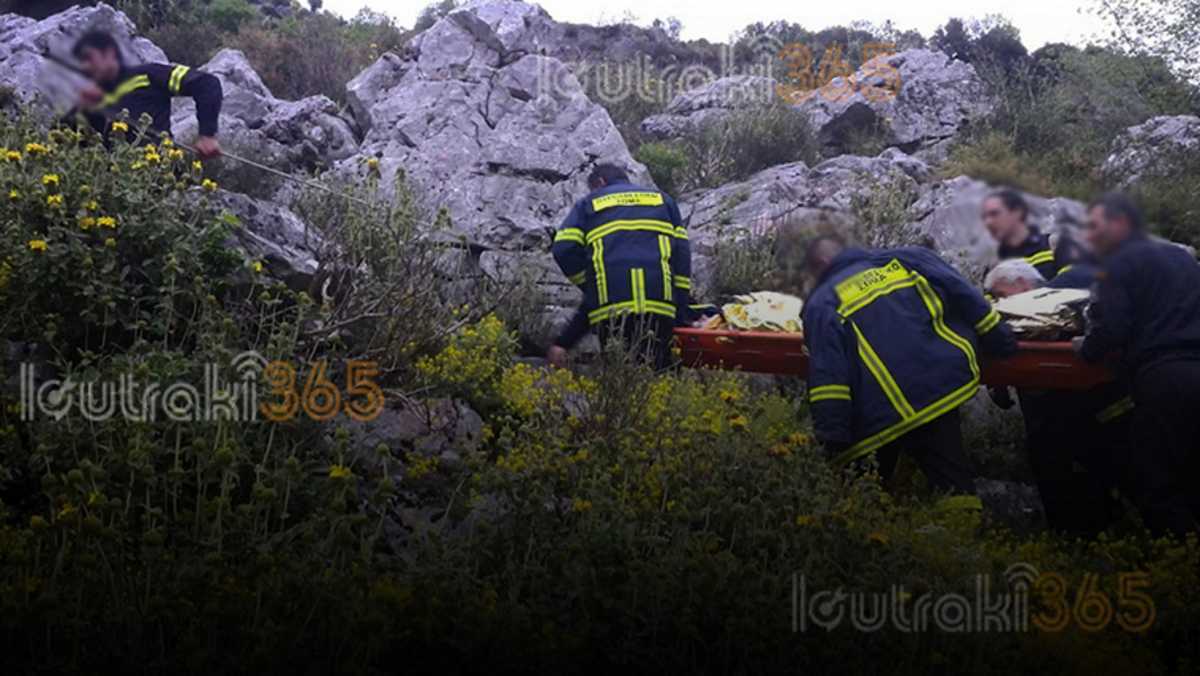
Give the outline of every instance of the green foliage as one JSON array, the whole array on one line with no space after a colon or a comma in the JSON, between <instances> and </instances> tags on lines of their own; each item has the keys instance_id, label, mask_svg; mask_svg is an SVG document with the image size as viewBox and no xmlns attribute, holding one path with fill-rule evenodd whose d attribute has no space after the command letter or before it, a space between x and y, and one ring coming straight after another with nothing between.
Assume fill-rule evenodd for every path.
<instances>
[{"instance_id":1,"label":"green foliage","mask_svg":"<svg viewBox=\"0 0 1200 676\"><path fill-rule=\"evenodd\" d=\"M236 32L243 25L260 16L257 9L245 0L211 0L203 9L203 17L221 30L230 33Z\"/></svg>"},{"instance_id":2,"label":"green foliage","mask_svg":"<svg viewBox=\"0 0 1200 676\"><path fill-rule=\"evenodd\" d=\"M1152 173L1137 182L1131 192L1143 210L1146 218L1160 236L1200 249L1200 160L1194 152L1182 152L1173 157L1164 155L1159 161L1161 167L1169 168L1167 172Z\"/></svg>"},{"instance_id":3,"label":"green foliage","mask_svg":"<svg viewBox=\"0 0 1200 676\"><path fill-rule=\"evenodd\" d=\"M683 150L672 144L660 142L645 143L638 148L635 154L635 159L646 166L656 185L662 190L674 195L680 194L680 188L689 160Z\"/></svg>"},{"instance_id":4,"label":"green foliage","mask_svg":"<svg viewBox=\"0 0 1200 676\"><path fill-rule=\"evenodd\" d=\"M709 275L708 286L711 294L719 299L758 290L778 289L779 268L776 258L776 230L768 227L765 232L748 232L738 228L721 229L712 248L712 266Z\"/></svg>"},{"instance_id":5,"label":"green foliage","mask_svg":"<svg viewBox=\"0 0 1200 676\"><path fill-rule=\"evenodd\" d=\"M1091 10L1109 24L1108 44L1115 50L1157 57L1167 63L1184 77L1200 83L1200 64L1196 63L1195 55L1200 51L1200 3L1196 0L1094 0Z\"/></svg>"},{"instance_id":6,"label":"green foliage","mask_svg":"<svg viewBox=\"0 0 1200 676\"><path fill-rule=\"evenodd\" d=\"M439 20L455 9L461 3L457 0L438 0L425 6L421 11L414 25L414 31L418 32L423 31L431 27Z\"/></svg>"}]
</instances>

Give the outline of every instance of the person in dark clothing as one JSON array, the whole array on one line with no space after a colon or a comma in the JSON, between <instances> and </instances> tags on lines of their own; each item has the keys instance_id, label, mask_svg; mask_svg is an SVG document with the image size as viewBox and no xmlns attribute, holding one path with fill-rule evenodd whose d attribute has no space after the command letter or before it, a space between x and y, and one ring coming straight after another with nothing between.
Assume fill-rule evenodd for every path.
<instances>
[{"instance_id":1,"label":"person in dark clothing","mask_svg":"<svg viewBox=\"0 0 1200 676\"><path fill-rule=\"evenodd\" d=\"M1003 357L1017 350L1012 332L978 290L931 251L916 247L869 251L847 247L835 238L821 237L810 246L806 262L820 280L804 307L805 341L810 354L809 393L816 435L840 464L851 463L875 453L884 479L891 475L900 452L910 453L917 461L933 488L941 492L974 495L974 473L962 449L958 408L977 393L980 373L976 349Z\"/></svg>"},{"instance_id":2,"label":"person in dark clothing","mask_svg":"<svg viewBox=\"0 0 1200 676\"><path fill-rule=\"evenodd\" d=\"M1022 389L1018 392L1026 435L1026 451L1050 529L1080 536L1094 536L1110 525L1118 515L1118 505L1111 494L1115 487L1127 493L1127 487L1121 480L1120 463L1128 454L1132 402L1123 383L1109 383L1085 392L1059 392ZM1098 268L1086 263L1075 264L1047 283L1033 266L1022 258L1000 262L987 276L984 289L997 298L1004 298L1040 288L1090 289L1097 279ZM1000 392L993 391L993 400L1006 409L1012 405L1006 387Z\"/></svg>"},{"instance_id":3,"label":"person in dark clothing","mask_svg":"<svg viewBox=\"0 0 1200 676\"><path fill-rule=\"evenodd\" d=\"M1049 238L1035 226L1028 223L1030 209L1024 197L1016 190L1004 189L988 195L982 203L982 221L998 245L999 260L1024 259L1036 268L1046 280L1051 280L1057 275L1062 266L1057 260Z\"/></svg>"},{"instance_id":4,"label":"person in dark clothing","mask_svg":"<svg viewBox=\"0 0 1200 676\"><path fill-rule=\"evenodd\" d=\"M1119 353L1121 373L1130 386L1135 407L1133 424L1135 452L1127 464L1134 493L1133 497L1148 527L1155 533L1183 536L1197 529L1198 507L1194 481L1200 468L1200 418L1197 414L1197 403L1200 399L1200 265L1187 251L1171 244L1152 241L1145 233L1142 216L1132 201L1121 194L1108 194L1090 204L1087 238L1102 260L1102 267L1092 308L1093 318L1086 336L1075 343L1083 359L1099 363Z\"/></svg>"},{"instance_id":5,"label":"person in dark clothing","mask_svg":"<svg viewBox=\"0 0 1200 676\"><path fill-rule=\"evenodd\" d=\"M113 133L133 134L132 128L144 113L150 118L151 143L161 135L171 135L171 102L175 96L191 97L195 101L198 124L198 135L192 145L202 160L220 156L221 150L217 137L223 94L220 80L214 76L182 65L152 63L133 66L126 66L116 40L109 33L94 31L82 36L73 47L73 54L80 64L80 69L93 82L80 93L80 109L90 125L106 136ZM127 111L133 124L115 123L114 119L123 111Z\"/></svg>"},{"instance_id":6,"label":"person in dark clothing","mask_svg":"<svg viewBox=\"0 0 1200 676\"><path fill-rule=\"evenodd\" d=\"M675 201L663 192L633 185L624 170L611 164L598 165L588 179L591 193L576 203L556 234L552 254L565 276L584 290L584 302L546 356L556 366L565 366L567 352L594 327L603 342L619 337L631 352L659 370L670 364L674 325L678 319L686 316L691 284L691 261L687 233Z\"/></svg>"}]
</instances>

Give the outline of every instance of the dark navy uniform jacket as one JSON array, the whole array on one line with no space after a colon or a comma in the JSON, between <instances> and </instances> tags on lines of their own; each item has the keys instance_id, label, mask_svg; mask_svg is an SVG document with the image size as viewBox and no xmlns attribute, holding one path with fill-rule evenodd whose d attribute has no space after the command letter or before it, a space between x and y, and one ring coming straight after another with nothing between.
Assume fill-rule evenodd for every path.
<instances>
[{"instance_id":1,"label":"dark navy uniform jacket","mask_svg":"<svg viewBox=\"0 0 1200 676\"><path fill-rule=\"evenodd\" d=\"M151 119L150 130L154 136L171 133L171 100L177 96L191 97L195 100L199 136L214 136L218 133L219 115L223 99L222 85L216 76L181 65L151 63L123 68L117 79L104 87L106 94L98 108L86 115L90 124L105 135L111 131L110 121L124 111L128 111L131 130L137 125L140 117L145 114Z\"/></svg>"},{"instance_id":2,"label":"dark navy uniform jacket","mask_svg":"<svg viewBox=\"0 0 1200 676\"><path fill-rule=\"evenodd\" d=\"M1121 352L1127 375L1132 376L1140 369L1160 361L1178 357L1200 359L1200 267L1194 257L1180 247L1151 240L1143 235L1136 235L1123 244L1104 262L1092 310L1095 317L1080 352L1085 360L1097 362L1114 353Z\"/></svg>"},{"instance_id":3,"label":"dark navy uniform jacket","mask_svg":"<svg viewBox=\"0 0 1200 676\"><path fill-rule=\"evenodd\" d=\"M1029 236L1021 243L1014 247L1001 244L998 253L1000 260L1019 259L1024 259L1036 268L1046 280L1052 280L1059 272L1060 265L1056 260L1055 253L1050 245L1049 237L1041 232L1037 226L1030 225L1029 230Z\"/></svg>"},{"instance_id":4,"label":"dark navy uniform jacket","mask_svg":"<svg viewBox=\"0 0 1200 676\"><path fill-rule=\"evenodd\" d=\"M809 390L817 437L829 445L848 448L836 461L849 463L956 409L976 394L980 376L977 349L981 342L986 352L1009 355L1017 348L1010 328L976 288L932 252L921 247L869 251L849 248L835 259L804 307L805 341L811 356Z\"/></svg>"},{"instance_id":5,"label":"dark navy uniform jacket","mask_svg":"<svg viewBox=\"0 0 1200 676\"><path fill-rule=\"evenodd\" d=\"M691 263L688 237L677 205L671 197L659 191L623 183L604 187L576 203L556 234L552 252L563 273L584 291L583 311L587 314L587 324L574 320L557 343L570 348L586 333L586 328L625 314L654 314L675 318L686 309L691 285Z\"/></svg>"}]
</instances>

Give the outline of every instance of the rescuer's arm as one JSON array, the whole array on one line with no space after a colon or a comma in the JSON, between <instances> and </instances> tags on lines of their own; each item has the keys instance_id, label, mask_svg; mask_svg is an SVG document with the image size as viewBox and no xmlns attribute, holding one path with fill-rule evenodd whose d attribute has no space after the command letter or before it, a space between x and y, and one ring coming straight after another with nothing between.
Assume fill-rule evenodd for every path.
<instances>
[{"instance_id":1,"label":"rescuer's arm","mask_svg":"<svg viewBox=\"0 0 1200 676\"><path fill-rule=\"evenodd\" d=\"M1122 350L1128 342L1132 333L1132 313L1133 307L1126 286L1128 271L1119 264L1100 273L1100 278L1089 313L1090 319L1088 331L1079 349L1079 353L1084 360L1094 363L1104 360L1108 355Z\"/></svg>"},{"instance_id":2,"label":"rescuer's arm","mask_svg":"<svg viewBox=\"0 0 1200 676\"><path fill-rule=\"evenodd\" d=\"M574 206L557 231L551 251L556 262L563 274L574 284L581 287L586 284L589 259L584 232L582 227L584 220L584 207L581 201ZM586 304L577 310L551 349L551 353L558 354L556 349L571 349L590 329Z\"/></svg>"},{"instance_id":3,"label":"rescuer's arm","mask_svg":"<svg viewBox=\"0 0 1200 676\"><path fill-rule=\"evenodd\" d=\"M219 117L223 101L223 89L220 81L216 76L182 65L162 64L150 68L148 72L152 85L163 89L172 97L183 96L192 98L195 103L198 127L198 135L194 142L195 150L204 160L221 155L220 146L216 139L219 128Z\"/></svg>"},{"instance_id":4,"label":"rescuer's arm","mask_svg":"<svg viewBox=\"0 0 1200 676\"><path fill-rule=\"evenodd\" d=\"M804 311L805 344L810 354L810 368L808 390L816 437L829 449L844 450L852 441L852 413L851 364L847 351L849 346L845 326L833 308L820 304L809 304Z\"/></svg>"}]
</instances>

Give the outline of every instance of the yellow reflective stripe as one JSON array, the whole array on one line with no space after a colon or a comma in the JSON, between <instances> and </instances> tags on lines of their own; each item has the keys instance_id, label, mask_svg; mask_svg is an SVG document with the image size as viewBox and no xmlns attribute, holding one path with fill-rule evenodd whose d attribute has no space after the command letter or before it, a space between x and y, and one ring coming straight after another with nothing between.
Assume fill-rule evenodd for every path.
<instances>
[{"instance_id":1,"label":"yellow reflective stripe","mask_svg":"<svg viewBox=\"0 0 1200 676\"><path fill-rule=\"evenodd\" d=\"M836 286L835 291L841 303L837 312L844 317L848 317L881 297L902 289L911 287L914 282L912 274L897 260L893 260L888 265L866 270L844 280Z\"/></svg>"},{"instance_id":2,"label":"yellow reflective stripe","mask_svg":"<svg viewBox=\"0 0 1200 676\"><path fill-rule=\"evenodd\" d=\"M1136 407L1132 397L1126 397L1107 407L1096 415L1096 420L1101 423L1108 423L1130 412Z\"/></svg>"},{"instance_id":3,"label":"yellow reflective stripe","mask_svg":"<svg viewBox=\"0 0 1200 676\"><path fill-rule=\"evenodd\" d=\"M691 290L691 281L689 277L675 275L673 278L674 287L681 289L686 290Z\"/></svg>"},{"instance_id":4,"label":"yellow reflective stripe","mask_svg":"<svg viewBox=\"0 0 1200 676\"><path fill-rule=\"evenodd\" d=\"M589 244L593 243L612 233L620 231L639 231L652 232L676 237L676 227L666 221L650 220L620 220L607 223L596 228L587 233L586 240Z\"/></svg>"},{"instance_id":5,"label":"yellow reflective stripe","mask_svg":"<svg viewBox=\"0 0 1200 676\"><path fill-rule=\"evenodd\" d=\"M582 286L586 281L586 271L583 271L575 275L573 275L568 278L571 283L577 286Z\"/></svg>"},{"instance_id":6,"label":"yellow reflective stripe","mask_svg":"<svg viewBox=\"0 0 1200 676\"><path fill-rule=\"evenodd\" d=\"M812 403L828 400L841 400L850 401L852 400L850 387L845 385L827 385L809 388L809 398Z\"/></svg>"},{"instance_id":7,"label":"yellow reflective stripe","mask_svg":"<svg viewBox=\"0 0 1200 676\"><path fill-rule=\"evenodd\" d=\"M675 237L679 239L688 240L688 234L686 229L682 227L678 227L675 231Z\"/></svg>"},{"instance_id":8,"label":"yellow reflective stripe","mask_svg":"<svg viewBox=\"0 0 1200 676\"><path fill-rule=\"evenodd\" d=\"M1064 274L1068 272L1072 269L1073 269L1074 265L1068 265L1063 267L1059 270L1058 274Z\"/></svg>"},{"instance_id":9,"label":"yellow reflective stripe","mask_svg":"<svg viewBox=\"0 0 1200 676\"><path fill-rule=\"evenodd\" d=\"M590 323L595 324L623 314L637 314L635 300L611 304L590 312L588 316ZM642 313L655 314L670 317L675 317L675 305L659 301L645 300Z\"/></svg>"},{"instance_id":10,"label":"yellow reflective stripe","mask_svg":"<svg viewBox=\"0 0 1200 676\"><path fill-rule=\"evenodd\" d=\"M878 383L890 402L902 419L915 415L915 411L904 396L898 385L880 358L870 345L865 336L857 326L851 322L850 324L856 334L859 354L865 364Z\"/></svg>"},{"instance_id":11,"label":"yellow reflective stripe","mask_svg":"<svg viewBox=\"0 0 1200 676\"><path fill-rule=\"evenodd\" d=\"M980 373L978 364L973 346L964 338L956 333L944 323L944 309L940 298L922 275L915 275L917 282L916 287L931 315L934 329L937 334L945 340L963 351L967 358L974 378L978 380Z\"/></svg>"},{"instance_id":12,"label":"yellow reflective stripe","mask_svg":"<svg viewBox=\"0 0 1200 676\"><path fill-rule=\"evenodd\" d=\"M833 460L835 464L844 465L864 457L913 430L957 408L975 396L979 383L978 378L974 377L967 384L919 412L913 417L899 422L859 442Z\"/></svg>"},{"instance_id":13,"label":"yellow reflective stripe","mask_svg":"<svg viewBox=\"0 0 1200 676\"><path fill-rule=\"evenodd\" d=\"M1001 315L993 308L986 316L975 325L976 334L983 335L989 332L997 326L1001 321Z\"/></svg>"},{"instance_id":14,"label":"yellow reflective stripe","mask_svg":"<svg viewBox=\"0 0 1200 676\"><path fill-rule=\"evenodd\" d=\"M596 280L598 299L599 305L606 305L608 302L608 295L607 282L604 259L603 245L603 241L597 241L593 246L593 265L596 275Z\"/></svg>"},{"instance_id":15,"label":"yellow reflective stripe","mask_svg":"<svg viewBox=\"0 0 1200 676\"><path fill-rule=\"evenodd\" d=\"M554 241L555 243L566 242L570 242L577 243L581 245L585 245L585 240L583 230L576 228L565 228L557 232Z\"/></svg>"},{"instance_id":16,"label":"yellow reflective stripe","mask_svg":"<svg viewBox=\"0 0 1200 676\"><path fill-rule=\"evenodd\" d=\"M665 300L669 301L673 301L673 283L670 263L671 253L671 246L670 237L663 235L659 235L659 242L661 269L663 284L663 291Z\"/></svg>"},{"instance_id":17,"label":"yellow reflective stripe","mask_svg":"<svg viewBox=\"0 0 1200 676\"><path fill-rule=\"evenodd\" d=\"M169 79L168 89L170 93L175 94L181 93L182 80L190 70L188 66L178 65L173 70Z\"/></svg>"},{"instance_id":18,"label":"yellow reflective stripe","mask_svg":"<svg viewBox=\"0 0 1200 676\"><path fill-rule=\"evenodd\" d=\"M121 83L110 93L105 96L100 103L101 107L109 107L119 102L123 97L136 90L150 86L150 81L148 75L138 75Z\"/></svg>"},{"instance_id":19,"label":"yellow reflective stripe","mask_svg":"<svg viewBox=\"0 0 1200 676\"><path fill-rule=\"evenodd\" d=\"M608 208L623 206L632 206L647 207L662 206L664 202L663 194L655 192L625 192L621 193L615 193L597 198L592 201L593 210L598 212Z\"/></svg>"},{"instance_id":20,"label":"yellow reflective stripe","mask_svg":"<svg viewBox=\"0 0 1200 676\"><path fill-rule=\"evenodd\" d=\"M1025 260L1033 265L1038 265L1050 262L1053 262L1054 258L1053 250L1045 250L1026 257Z\"/></svg>"},{"instance_id":21,"label":"yellow reflective stripe","mask_svg":"<svg viewBox=\"0 0 1200 676\"><path fill-rule=\"evenodd\" d=\"M631 294L634 305L634 311L639 314L645 311L646 298L645 281L645 275L644 270L638 268L630 269L630 274Z\"/></svg>"}]
</instances>

